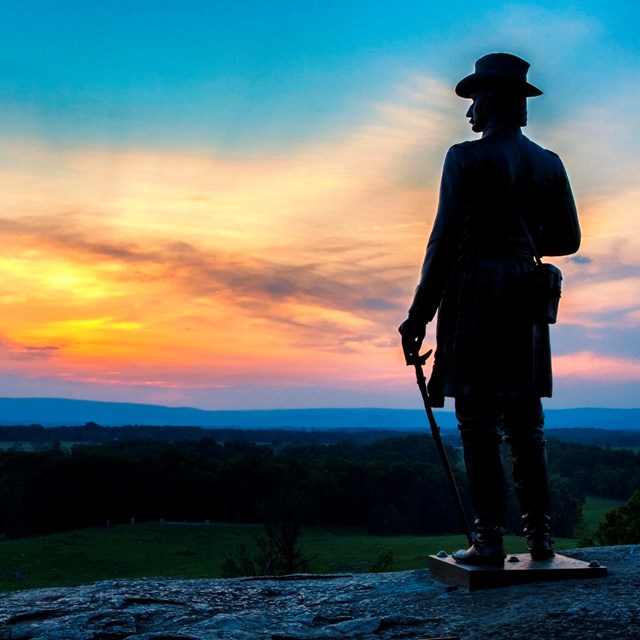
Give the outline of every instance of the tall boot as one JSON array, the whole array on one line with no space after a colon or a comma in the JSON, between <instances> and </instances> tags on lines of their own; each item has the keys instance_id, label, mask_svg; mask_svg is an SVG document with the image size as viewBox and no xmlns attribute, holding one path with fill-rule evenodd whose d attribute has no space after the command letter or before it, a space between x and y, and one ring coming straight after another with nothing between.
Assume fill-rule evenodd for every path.
<instances>
[{"instance_id":1,"label":"tall boot","mask_svg":"<svg viewBox=\"0 0 640 640\"><path fill-rule=\"evenodd\" d=\"M548 560L554 556L550 529L548 471L547 467L546 444L541 425L534 425L527 429L507 429L506 441L510 447L512 460L512 473L514 489L519 502L524 526L523 531L526 537L528 549L533 560Z\"/></svg>"},{"instance_id":2,"label":"tall boot","mask_svg":"<svg viewBox=\"0 0 640 640\"><path fill-rule=\"evenodd\" d=\"M475 515L475 529L473 545L468 549L454 552L452 556L457 562L476 565L503 566L505 555L503 544L504 526L506 506L504 465L502 454L502 439L498 422L486 422L474 421L474 424L464 423L459 424L463 447L465 463Z\"/></svg>"}]
</instances>

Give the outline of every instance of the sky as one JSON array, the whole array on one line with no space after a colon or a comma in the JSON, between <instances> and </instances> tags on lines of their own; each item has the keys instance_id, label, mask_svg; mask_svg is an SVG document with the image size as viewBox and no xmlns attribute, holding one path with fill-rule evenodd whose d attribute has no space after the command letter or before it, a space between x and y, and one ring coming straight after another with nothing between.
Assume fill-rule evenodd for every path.
<instances>
[{"instance_id":1,"label":"sky","mask_svg":"<svg viewBox=\"0 0 640 640\"><path fill-rule=\"evenodd\" d=\"M477 138L464 117L469 103L453 94L456 82L473 71L475 59L492 51L509 51L531 62L529 78L545 95L529 100L529 124L524 134L563 157L582 219L583 243L578 255L554 259L565 275L559 322L551 328L555 394L546 407L637 407L640 378L640 117L640 6L636 1L470 2L418 0L109 0L0 0L0 397L55 397L148 403L216 409L320 407L421 408L413 370L404 366L397 330L412 299L435 210L443 158L450 144ZM434 344L434 328L429 325L425 347Z\"/></svg>"}]
</instances>

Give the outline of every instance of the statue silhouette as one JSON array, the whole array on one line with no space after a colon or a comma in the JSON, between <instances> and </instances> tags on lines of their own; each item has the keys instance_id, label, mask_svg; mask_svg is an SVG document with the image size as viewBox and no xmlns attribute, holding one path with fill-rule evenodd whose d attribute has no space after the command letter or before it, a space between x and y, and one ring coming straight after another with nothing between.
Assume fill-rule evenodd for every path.
<instances>
[{"instance_id":1,"label":"statue silhouette","mask_svg":"<svg viewBox=\"0 0 640 640\"><path fill-rule=\"evenodd\" d=\"M428 324L438 311L435 360L428 386L432 406L443 406L445 396L454 398L475 515L474 544L468 549L453 553L454 560L463 563L500 566L504 563L505 482L502 449L503 438L511 447L513 484L520 503L528 549L534 560L546 560L554 556L550 531L549 495L541 397L552 396L551 358L548 325L535 320L532 312L534 255L554 256L575 253L580 246L580 230L574 201L564 165L556 154L537 145L522 134L527 118L527 99L543 93L527 81L528 62L508 53L491 53L477 60L474 73L457 83L456 95L473 100L467 114L473 131L483 133L480 139L453 145L446 155L441 183L438 210L427 245L419 283L406 319L399 328L407 361L417 357Z\"/></svg>"}]
</instances>

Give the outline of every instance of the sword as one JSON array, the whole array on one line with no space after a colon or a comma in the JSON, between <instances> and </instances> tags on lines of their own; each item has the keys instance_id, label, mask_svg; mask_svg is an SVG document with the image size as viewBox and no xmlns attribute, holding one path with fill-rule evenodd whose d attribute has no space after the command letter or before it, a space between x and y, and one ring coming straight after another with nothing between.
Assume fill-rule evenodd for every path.
<instances>
[{"instance_id":1,"label":"sword","mask_svg":"<svg viewBox=\"0 0 640 640\"><path fill-rule=\"evenodd\" d=\"M444 468L457 509L460 519L464 526L466 537L471 546L473 543L473 539L468 521L466 516L455 480L442 440L439 427L435 419L430 403L426 383L426 379L423 372L423 366L432 353L431 349L421 356L417 355L410 358L407 354L407 364L413 364L415 368L417 383L421 393L430 428Z\"/></svg>"}]
</instances>

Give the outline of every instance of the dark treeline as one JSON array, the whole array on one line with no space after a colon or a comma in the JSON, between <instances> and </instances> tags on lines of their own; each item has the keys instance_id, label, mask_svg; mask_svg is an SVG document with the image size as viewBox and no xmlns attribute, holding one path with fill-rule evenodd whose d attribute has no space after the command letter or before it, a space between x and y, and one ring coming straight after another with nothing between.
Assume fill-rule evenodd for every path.
<instances>
[{"instance_id":1,"label":"dark treeline","mask_svg":"<svg viewBox=\"0 0 640 640\"><path fill-rule=\"evenodd\" d=\"M275 428L254 429L230 427L207 428L192 426L128 425L105 427L93 422L88 422L84 425L47 427L38 424L10 426L0 425L0 442L13 443L16 450L23 443L36 444L35 449L47 449L59 443L104 443L125 440L150 439L164 441L200 440L210 438L218 442L237 441L258 442L276 444L338 444L347 440L360 444L367 444L383 439L412 434L416 431L403 431L391 428L386 429L342 428L320 427L311 429ZM596 445L607 448L640 448L640 430L624 430L585 428L555 428L547 432L552 439L568 442ZM455 446L460 440L456 429L443 429L443 439ZM429 433L426 419L423 433Z\"/></svg>"},{"instance_id":2,"label":"dark treeline","mask_svg":"<svg viewBox=\"0 0 640 640\"><path fill-rule=\"evenodd\" d=\"M209 438L171 442L147 439L76 445L67 453L54 449L40 452L0 451L0 532L11 537L40 534L70 529L136 521L185 521L264 522L274 518L294 520L307 524L366 526L371 533L439 534L461 531L438 455L430 437L423 434L385 439L370 443L269 445L237 441L221 443ZM581 509L585 494L626 500L640 485L640 456L634 452L550 441L555 535L571 536L581 519ZM468 505L468 492L458 449L451 447L449 451L464 502ZM510 529L519 533L519 519L512 495L510 510Z\"/></svg>"},{"instance_id":3,"label":"dark treeline","mask_svg":"<svg viewBox=\"0 0 640 640\"><path fill-rule=\"evenodd\" d=\"M628 449L613 449L577 443L569 443L549 440L549 460L553 471L572 480L578 490L583 494L627 501L635 490L640 489L640 454Z\"/></svg>"},{"instance_id":4,"label":"dark treeline","mask_svg":"<svg viewBox=\"0 0 640 640\"><path fill-rule=\"evenodd\" d=\"M211 439L170 443L154 440L122 441L98 445L76 445L69 454L54 450L35 453L8 451L0 454L0 509L2 530L8 535L26 535L130 520L203 520L253 522L264 520L270 504L277 502L281 510L285 496L295 517L303 521L331 524L364 525L395 531L412 529L456 530L449 513L452 509L445 499L447 488L433 446L425 436L392 439L366 446L352 444L275 447L244 442L230 442L223 445Z\"/></svg>"},{"instance_id":5,"label":"dark treeline","mask_svg":"<svg viewBox=\"0 0 640 640\"><path fill-rule=\"evenodd\" d=\"M17 450L21 443L39 443L45 445L43 449L62 442L83 443L106 443L110 442L149 439L168 442L189 440L196 441L209 438L219 442L235 441L258 442L274 444L310 443L315 444L337 444L347 440L367 445L378 440L410 433L391 429L357 429L329 428L308 430L279 428L252 429L228 427L208 428L188 426L127 425L111 427L106 427L88 421L85 425L46 427L38 424L9 426L0 425L0 442L13 442Z\"/></svg>"},{"instance_id":6,"label":"dark treeline","mask_svg":"<svg viewBox=\"0 0 640 640\"><path fill-rule=\"evenodd\" d=\"M554 428L547 431L547 435L555 440L560 440L566 442L579 443L589 445L596 445L599 447L609 448L613 447L620 448L636 449L640 448L640 428L633 430L586 428Z\"/></svg>"}]
</instances>

